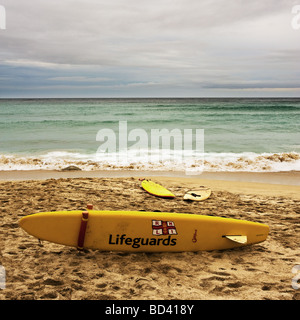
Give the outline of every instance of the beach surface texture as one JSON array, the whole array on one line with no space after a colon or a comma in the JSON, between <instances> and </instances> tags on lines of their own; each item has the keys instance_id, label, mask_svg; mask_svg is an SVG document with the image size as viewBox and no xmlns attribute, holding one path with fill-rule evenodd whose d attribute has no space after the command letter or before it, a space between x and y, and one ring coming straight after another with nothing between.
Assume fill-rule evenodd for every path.
<instances>
[{"instance_id":1,"label":"beach surface texture","mask_svg":"<svg viewBox=\"0 0 300 320\"><path fill-rule=\"evenodd\" d=\"M42 175L37 174L26 180L7 179L0 182L1 193L0 198L1 210L0 263L6 270L5 288L0 289L0 300L23 299L45 299L68 300L73 299L134 300L177 299L181 300L200 299L262 299L299 300L300 296L295 279L292 269L300 264L299 229L300 186L223 180L171 177L150 177L154 181L160 183L169 189L176 197L172 199L157 198L142 190L138 177L110 177L106 178L92 177L46 179L38 179ZM85 210L87 203L92 203L95 210L136 210L147 211L178 212L240 219L269 224L270 234L266 241L259 244L224 251L165 253L103 252L96 250L79 251L75 248L65 246L45 241L41 243L21 229L18 224L19 219L29 214L46 211L71 210ZM192 202L182 201L186 191L204 184L212 189L212 196L203 202Z\"/></svg>"}]
</instances>

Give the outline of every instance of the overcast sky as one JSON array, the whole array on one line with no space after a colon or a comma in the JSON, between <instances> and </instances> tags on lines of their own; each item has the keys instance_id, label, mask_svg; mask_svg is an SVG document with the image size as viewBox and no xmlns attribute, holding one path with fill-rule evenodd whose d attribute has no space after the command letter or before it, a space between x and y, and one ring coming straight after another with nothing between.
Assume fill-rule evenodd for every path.
<instances>
[{"instance_id":1,"label":"overcast sky","mask_svg":"<svg viewBox=\"0 0 300 320\"><path fill-rule=\"evenodd\" d=\"M300 0L125 0L0 0L6 12L6 30L0 30L0 97L198 97L283 96L300 97L300 29L293 29L291 22L296 15L291 12L294 5L300 5Z\"/></svg>"}]
</instances>

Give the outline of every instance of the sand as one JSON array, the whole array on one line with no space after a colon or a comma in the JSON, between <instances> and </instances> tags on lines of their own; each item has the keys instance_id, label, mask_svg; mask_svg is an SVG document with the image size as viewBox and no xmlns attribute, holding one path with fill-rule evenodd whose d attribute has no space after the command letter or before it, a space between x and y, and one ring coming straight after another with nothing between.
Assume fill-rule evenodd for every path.
<instances>
[{"instance_id":1,"label":"sand","mask_svg":"<svg viewBox=\"0 0 300 320\"><path fill-rule=\"evenodd\" d=\"M299 236L300 232L300 186L234 181L211 180L195 178L169 177L155 177L151 179L167 187L176 195L176 199L163 199L152 196L141 189L138 177L109 177L105 178L91 177L66 177L54 179L0 181L1 192L0 197L1 212L0 229L0 264L5 268L6 274L5 288L0 289L0 300L50 300L76 300L80 299L115 300L168 300L172 299L187 300L220 299L265 300L300 300L300 289L292 288L292 280L298 275L291 272L293 267L300 264ZM153 253L102 252L95 250L79 251L75 248L59 245L44 241L40 244L37 239L29 235L18 226L18 220L25 215L45 211L86 209L86 203L93 203L95 210L136 210L177 212L221 216L265 223L270 226L270 234L267 241L254 245L230 250L205 252ZM212 187L212 196L204 202L186 202L181 200L186 190L201 185Z\"/></svg>"}]
</instances>

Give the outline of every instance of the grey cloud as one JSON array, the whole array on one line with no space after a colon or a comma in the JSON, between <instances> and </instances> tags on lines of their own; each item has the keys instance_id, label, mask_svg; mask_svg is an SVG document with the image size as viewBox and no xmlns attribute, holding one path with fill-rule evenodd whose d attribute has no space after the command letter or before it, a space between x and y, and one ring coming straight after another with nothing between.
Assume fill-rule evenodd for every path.
<instances>
[{"instance_id":1,"label":"grey cloud","mask_svg":"<svg viewBox=\"0 0 300 320\"><path fill-rule=\"evenodd\" d=\"M268 15L275 11L280 11L288 1L247 1L241 0L219 1L200 1L196 0L184 1L177 1L155 0L150 2L145 0L109 1L57 1L39 0L21 1L11 0L6 8L10 15L10 20L7 32L3 34L3 41L10 54L18 59L26 57L32 59L60 63L114 65L118 64L131 63L131 56L138 63L142 61L141 56L145 53L154 62L162 56L168 56L170 48L180 53L183 46L191 46L195 43L197 50L204 48L210 40L205 36L211 28L222 28L245 19L256 19L263 14ZM179 60L185 57L179 56Z\"/></svg>"},{"instance_id":2,"label":"grey cloud","mask_svg":"<svg viewBox=\"0 0 300 320\"><path fill-rule=\"evenodd\" d=\"M22 73L28 71L26 87L32 82L32 90L39 88L31 77L38 77L44 89L55 90L61 85L78 87L81 83L83 89L99 87L104 90L109 88L118 90L122 93L126 90L141 87L152 92L160 87L169 89L171 93L181 88L186 94L199 93L199 89L240 89L244 87L253 88L254 83L262 88L268 88L281 77L281 85L290 88L299 73L297 57L300 50L300 31L296 32L290 27L292 0L256 0L252 1L238 0L180 0L176 1L166 0L109 0L63 0L31 0L25 1L3 0L7 15L7 29L0 33L1 48L0 53L0 65L6 74L1 76L13 78L10 83L21 81L16 72L8 67L22 69ZM39 73L32 70L44 70Z\"/></svg>"}]
</instances>

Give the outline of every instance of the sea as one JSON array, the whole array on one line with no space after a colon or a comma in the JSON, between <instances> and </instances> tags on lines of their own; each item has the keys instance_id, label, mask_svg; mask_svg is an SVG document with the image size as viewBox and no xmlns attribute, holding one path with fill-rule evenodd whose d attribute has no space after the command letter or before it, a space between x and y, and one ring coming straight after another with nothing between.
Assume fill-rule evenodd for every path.
<instances>
[{"instance_id":1,"label":"sea","mask_svg":"<svg viewBox=\"0 0 300 320\"><path fill-rule=\"evenodd\" d=\"M99 170L121 170L180 171L193 170L207 172L223 172L227 171L260 172L300 171L300 98L131 98L102 98L100 99L0 99L0 170L60 170L72 165L86 171Z\"/></svg>"}]
</instances>

